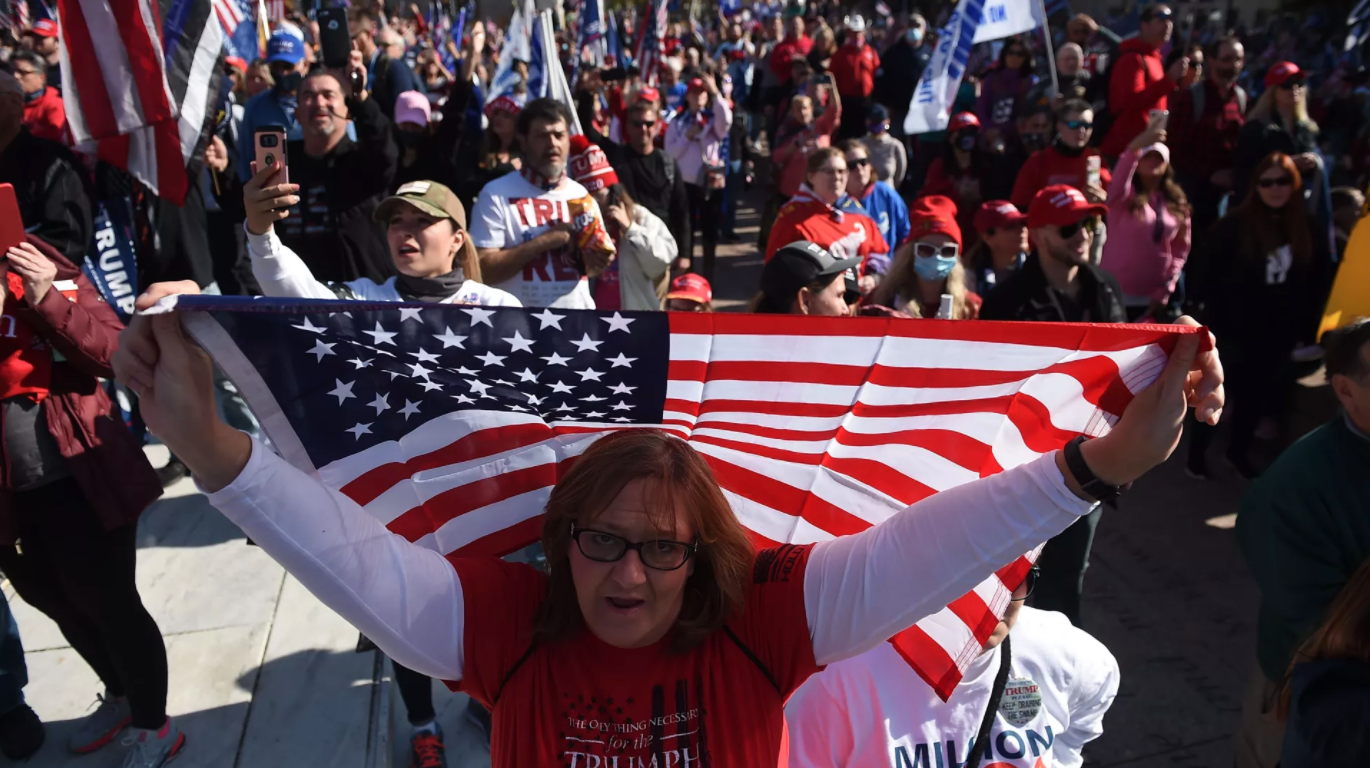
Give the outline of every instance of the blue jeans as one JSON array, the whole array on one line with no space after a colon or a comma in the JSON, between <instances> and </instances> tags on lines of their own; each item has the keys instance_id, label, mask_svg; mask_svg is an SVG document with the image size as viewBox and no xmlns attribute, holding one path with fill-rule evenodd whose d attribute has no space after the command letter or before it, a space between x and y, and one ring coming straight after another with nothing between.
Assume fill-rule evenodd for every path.
<instances>
[{"instance_id":1,"label":"blue jeans","mask_svg":"<svg viewBox=\"0 0 1370 768\"><path fill-rule=\"evenodd\" d=\"M17 624L4 596L0 593L0 630L4 631L0 639L0 715L10 712L25 701L22 690L28 681L24 652Z\"/></svg>"}]
</instances>

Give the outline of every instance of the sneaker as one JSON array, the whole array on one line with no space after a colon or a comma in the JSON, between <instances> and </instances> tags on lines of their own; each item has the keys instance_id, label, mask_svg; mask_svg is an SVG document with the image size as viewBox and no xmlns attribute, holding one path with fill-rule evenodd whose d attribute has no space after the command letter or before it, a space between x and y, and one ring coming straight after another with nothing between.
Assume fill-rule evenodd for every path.
<instances>
[{"instance_id":1,"label":"sneaker","mask_svg":"<svg viewBox=\"0 0 1370 768\"><path fill-rule=\"evenodd\" d=\"M411 738L410 745L410 768L447 768L442 730L436 727L433 731L424 730L415 732Z\"/></svg>"},{"instance_id":2,"label":"sneaker","mask_svg":"<svg viewBox=\"0 0 1370 768\"><path fill-rule=\"evenodd\" d=\"M12 761L21 761L31 756L39 750L45 741L45 728L38 716L26 703L22 703L0 718L0 753Z\"/></svg>"},{"instance_id":3,"label":"sneaker","mask_svg":"<svg viewBox=\"0 0 1370 768\"><path fill-rule=\"evenodd\" d=\"M125 755L121 768L159 768L168 763L180 753L185 743L185 736L169 717L159 730L134 729L123 739L122 744L131 748Z\"/></svg>"},{"instance_id":4,"label":"sneaker","mask_svg":"<svg viewBox=\"0 0 1370 768\"><path fill-rule=\"evenodd\" d=\"M173 458L166 464L162 467L155 470L164 489L189 476L189 470L180 460Z\"/></svg>"},{"instance_id":5,"label":"sneaker","mask_svg":"<svg viewBox=\"0 0 1370 768\"><path fill-rule=\"evenodd\" d=\"M131 713L126 699L110 697L106 691L106 695L97 695L98 708L82 722L69 741L71 751L81 754L92 752L99 749L114 739L131 721Z\"/></svg>"}]
</instances>

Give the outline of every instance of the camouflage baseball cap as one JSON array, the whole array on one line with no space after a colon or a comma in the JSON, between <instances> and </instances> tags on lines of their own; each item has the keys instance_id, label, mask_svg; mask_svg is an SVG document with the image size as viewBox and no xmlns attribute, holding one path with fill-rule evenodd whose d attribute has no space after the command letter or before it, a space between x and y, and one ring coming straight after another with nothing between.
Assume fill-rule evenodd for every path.
<instances>
[{"instance_id":1,"label":"camouflage baseball cap","mask_svg":"<svg viewBox=\"0 0 1370 768\"><path fill-rule=\"evenodd\" d=\"M402 185L393 196L387 198L380 203L373 214L373 219L378 222L387 222L398 205L409 205L427 214L441 218L452 218L463 231L467 227L466 216L463 205L456 195L445 185L430 181L414 181Z\"/></svg>"}]
</instances>

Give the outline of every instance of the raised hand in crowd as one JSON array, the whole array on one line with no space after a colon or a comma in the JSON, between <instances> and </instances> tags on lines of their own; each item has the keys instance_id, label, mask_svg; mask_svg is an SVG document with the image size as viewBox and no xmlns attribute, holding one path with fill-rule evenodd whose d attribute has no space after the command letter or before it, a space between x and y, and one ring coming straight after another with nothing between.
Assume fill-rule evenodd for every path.
<instances>
[{"instance_id":1,"label":"raised hand in crowd","mask_svg":"<svg viewBox=\"0 0 1370 768\"><path fill-rule=\"evenodd\" d=\"M261 236L271 229L275 222L288 218L290 206L299 203L299 185L284 183L279 184L271 182L279 169L275 166L262 169L258 169L244 186L244 205L246 216L246 226L249 233Z\"/></svg>"},{"instance_id":2,"label":"raised hand in crowd","mask_svg":"<svg viewBox=\"0 0 1370 768\"><path fill-rule=\"evenodd\" d=\"M341 68L331 68L327 70L338 79L339 83L351 89L351 96L363 101L368 98L367 66L362 53L355 49L350 52L348 64Z\"/></svg>"},{"instance_id":3,"label":"raised hand in crowd","mask_svg":"<svg viewBox=\"0 0 1370 768\"><path fill-rule=\"evenodd\" d=\"M1201 71L1200 67L1192 67L1189 57L1184 56L1173 62L1167 72L1167 76L1178 85L1181 90L1187 89L1195 83Z\"/></svg>"},{"instance_id":4,"label":"raised hand in crowd","mask_svg":"<svg viewBox=\"0 0 1370 768\"><path fill-rule=\"evenodd\" d=\"M26 301L32 306L42 302L57 276L57 266L29 242L23 242L9 249L5 257L10 269L22 279Z\"/></svg>"},{"instance_id":5,"label":"raised hand in crowd","mask_svg":"<svg viewBox=\"0 0 1370 768\"><path fill-rule=\"evenodd\" d=\"M221 173L227 169L229 162L229 157L225 142L217 135L211 135L209 142L205 150L205 163L215 171Z\"/></svg>"}]
</instances>

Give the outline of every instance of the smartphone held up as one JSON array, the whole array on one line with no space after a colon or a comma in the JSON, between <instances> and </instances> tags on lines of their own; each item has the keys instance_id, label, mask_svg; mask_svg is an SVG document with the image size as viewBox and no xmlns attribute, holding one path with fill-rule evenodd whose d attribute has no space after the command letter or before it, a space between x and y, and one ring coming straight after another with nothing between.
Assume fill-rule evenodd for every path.
<instances>
[{"instance_id":1,"label":"smartphone held up","mask_svg":"<svg viewBox=\"0 0 1370 768\"><path fill-rule=\"evenodd\" d=\"M268 167L275 167L279 169L273 176L273 183L289 183L286 150L286 128L280 125L267 125L257 128L254 132L255 163L254 173Z\"/></svg>"}]
</instances>

